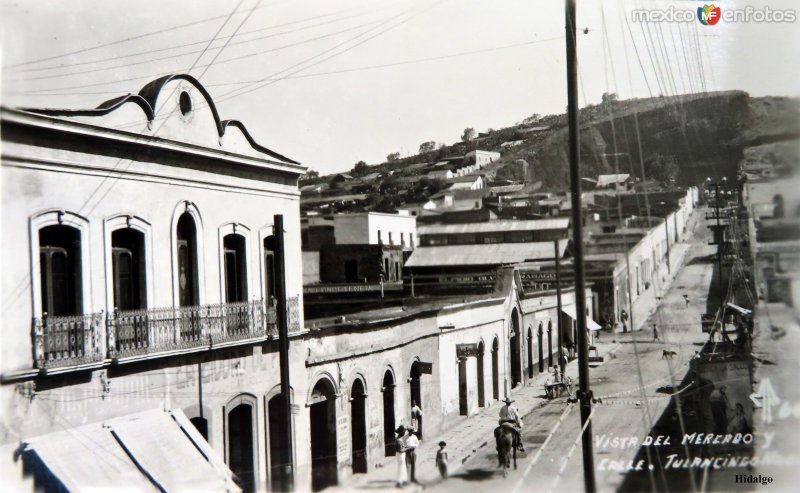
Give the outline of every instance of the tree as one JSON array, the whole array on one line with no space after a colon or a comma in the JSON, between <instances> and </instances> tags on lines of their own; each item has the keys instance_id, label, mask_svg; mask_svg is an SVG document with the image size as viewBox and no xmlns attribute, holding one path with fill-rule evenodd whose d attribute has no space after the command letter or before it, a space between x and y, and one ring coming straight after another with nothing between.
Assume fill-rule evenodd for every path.
<instances>
[{"instance_id":1,"label":"tree","mask_svg":"<svg viewBox=\"0 0 800 493\"><path fill-rule=\"evenodd\" d=\"M524 119L522 122L523 125L531 125L537 123L541 120L541 115L537 113L535 113L529 117Z\"/></svg>"},{"instance_id":2,"label":"tree","mask_svg":"<svg viewBox=\"0 0 800 493\"><path fill-rule=\"evenodd\" d=\"M680 172L680 169L673 155L664 155L656 152L645 160L645 167L648 178L656 180L667 186L674 185Z\"/></svg>"},{"instance_id":3,"label":"tree","mask_svg":"<svg viewBox=\"0 0 800 493\"><path fill-rule=\"evenodd\" d=\"M311 169L309 169L305 174L300 177L300 181L305 182L311 182L315 181L319 179L319 172L315 170Z\"/></svg>"},{"instance_id":4,"label":"tree","mask_svg":"<svg viewBox=\"0 0 800 493\"><path fill-rule=\"evenodd\" d=\"M465 128L462 134L461 138L462 142L468 142L472 140L476 137L476 131L472 128Z\"/></svg>"},{"instance_id":5,"label":"tree","mask_svg":"<svg viewBox=\"0 0 800 493\"><path fill-rule=\"evenodd\" d=\"M368 167L367 163L362 160L362 161L357 162L354 166L352 170L352 173L356 175L361 175L366 174Z\"/></svg>"},{"instance_id":6,"label":"tree","mask_svg":"<svg viewBox=\"0 0 800 493\"><path fill-rule=\"evenodd\" d=\"M388 154L386 158L388 162L394 162L400 159L400 153L398 152L395 152Z\"/></svg>"},{"instance_id":7,"label":"tree","mask_svg":"<svg viewBox=\"0 0 800 493\"><path fill-rule=\"evenodd\" d=\"M616 93L603 93L601 98L602 100L602 104L608 104L616 102L618 99L618 97Z\"/></svg>"},{"instance_id":8,"label":"tree","mask_svg":"<svg viewBox=\"0 0 800 493\"><path fill-rule=\"evenodd\" d=\"M422 143L419 147L419 154L425 158L426 160L430 161L435 154L436 148L437 150L437 145L435 141L428 141Z\"/></svg>"}]
</instances>

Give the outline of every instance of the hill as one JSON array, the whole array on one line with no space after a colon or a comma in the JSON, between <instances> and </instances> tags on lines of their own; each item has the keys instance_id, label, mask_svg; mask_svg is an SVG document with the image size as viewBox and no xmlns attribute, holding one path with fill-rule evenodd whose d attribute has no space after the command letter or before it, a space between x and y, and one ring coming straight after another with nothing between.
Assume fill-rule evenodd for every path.
<instances>
[{"instance_id":1,"label":"hill","mask_svg":"<svg viewBox=\"0 0 800 493\"><path fill-rule=\"evenodd\" d=\"M580 109L580 144L582 175L590 179L600 174L629 173L641 180L654 179L666 186L684 186L701 183L707 176L736 178L737 163L742 159L744 148L800 135L800 100L781 97L751 97L742 90L670 97L618 100L615 95L605 95L601 104ZM566 114L542 116L535 115L516 125L480 134L470 141L441 146L429 152L372 166L357 166L351 173L355 179L369 175L376 193L380 193L382 182L391 178L392 191L407 190L400 196L424 196L429 185L438 190L442 184L426 183L422 177L429 171L430 165L448 156L461 155L473 148L501 152L501 159L478 171L490 179L531 180L541 181L546 191L561 191L568 187L567 143L568 135ZM331 177L319 177L302 183L327 182ZM520 159L533 168L527 177ZM389 207L402 205L395 200Z\"/></svg>"}]
</instances>

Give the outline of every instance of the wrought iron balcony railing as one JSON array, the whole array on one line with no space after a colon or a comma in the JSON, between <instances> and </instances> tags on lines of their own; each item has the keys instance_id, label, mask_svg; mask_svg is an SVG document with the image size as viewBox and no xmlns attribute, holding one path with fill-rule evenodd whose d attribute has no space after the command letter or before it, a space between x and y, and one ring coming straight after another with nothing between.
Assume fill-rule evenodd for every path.
<instances>
[{"instance_id":1,"label":"wrought iron balcony railing","mask_svg":"<svg viewBox=\"0 0 800 493\"><path fill-rule=\"evenodd\" d=\"M63 368L99 362L106 358L121 358L154 354L178 350L205 347L263 338L278 338L278 332L275 304L258 300L246 302L120 311L69 316L45 316L32 320L34 364L37 369ZM287 320L290 333L300 330L300 313L299 296L287 299Z\"/></svg>"},{"instance_id":2,"label":"wrought iron balcony railing","mask_svg":"<svg viewBox=\"0 0 800 493\"><path fill-rule=\"evenodd\" d=\"M36 368L42 369L82 365L99 361L103 358L101 339L101 333L104 314L100 312L86 315L58 316L49 316L45 313L43 317L34 319L33 324L34 359Z\"/></svg>"},{"instance_id":3,"label":"wrought iron balcony railing","mask_svg":"<svg viewBox=\"0 0 800 493\"><path fill-rule=\"evenodd\" d=\"M177 350L216 345L267 337L274 338L278 336L276 311L274 306L268 305L263 300L182 307L118 311L109 314L107 324L107 340L109 357L120 358ZM299 330L299 297L288 299L288 319L291 331Z\"/></svg>"}]
</instances>

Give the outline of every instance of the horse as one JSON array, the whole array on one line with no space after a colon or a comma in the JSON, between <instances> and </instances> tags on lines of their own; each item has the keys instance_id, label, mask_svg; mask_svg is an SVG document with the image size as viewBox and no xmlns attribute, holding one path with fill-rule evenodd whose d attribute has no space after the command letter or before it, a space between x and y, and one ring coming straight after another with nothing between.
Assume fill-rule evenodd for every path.
<instances>
[{"instance_id":1,"label":"horse","mask_svg":"<svg viewBox=\"0 0 800 493\"><path fill-rule=\"evenodd\" d=\"M511 428L507 426L500 426L495 429L495 434L498 444L498 458L503 470L503 476L507 477L507 470L511 465L511 459L513 454L513 463L514 469L517 469L516 456L517 445L515 442L515 434Z\"/></svg>"}]
</instances>

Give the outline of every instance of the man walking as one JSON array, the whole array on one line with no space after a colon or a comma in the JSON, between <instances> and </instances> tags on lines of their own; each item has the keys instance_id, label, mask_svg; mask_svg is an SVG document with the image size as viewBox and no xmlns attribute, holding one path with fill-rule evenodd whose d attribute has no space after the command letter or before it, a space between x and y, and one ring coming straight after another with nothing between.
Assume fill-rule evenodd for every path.
<instances>
[{"instance_id":1,"label":"man walking","mask_svg":"<svg viewBox=\"0 0 800 493\"><path fill-rule=\"evenodd\" d=\"M405 442L406 450L406 463L408 471L408 478L411 483L416 483L415 473L416 453L416 449L419 445L419 441L416 435L416 430L411 430L408 437Z\"/></svg>"},{"instance_id":2,"label":"man walking","mask_svg":"<svg viewBox=\"0 0 800 493\"><path fill-rule=\"evenodd\" d=\"M656 324L653 324L653 341L657 341L659 340L657 326Z\"/></svg>"}]
</instances>

